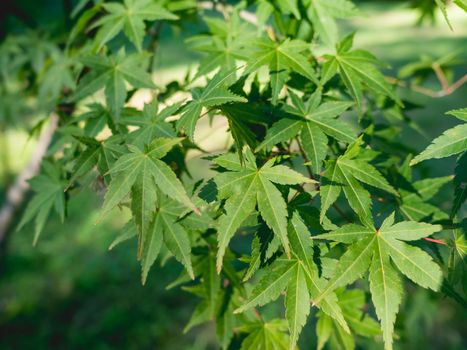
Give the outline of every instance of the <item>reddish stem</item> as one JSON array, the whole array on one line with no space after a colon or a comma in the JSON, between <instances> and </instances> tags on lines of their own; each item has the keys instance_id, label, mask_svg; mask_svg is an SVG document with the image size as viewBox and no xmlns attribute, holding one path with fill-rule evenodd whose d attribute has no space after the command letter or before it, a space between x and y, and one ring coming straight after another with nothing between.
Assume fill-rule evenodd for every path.
<instances>
[{"instance_id":1,"label":"reddish stem","mask_svg":"<svg viewBox=\"0 0 467 350\"><path fill-rule=\"evenodd\" d=\"M423 239L423 240L438 244L444 245L448 244L442 240L435 239L426 237L421 239Z\"/></svg>"}]
</instances>

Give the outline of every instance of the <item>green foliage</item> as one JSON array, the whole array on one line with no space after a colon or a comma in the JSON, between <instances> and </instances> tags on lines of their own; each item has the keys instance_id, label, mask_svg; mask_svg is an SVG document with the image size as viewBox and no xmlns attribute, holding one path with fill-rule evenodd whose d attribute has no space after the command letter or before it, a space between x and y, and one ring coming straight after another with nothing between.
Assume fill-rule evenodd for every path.
<instances>
[{"instance_id":1,"label":"green foliage","mask_svg":"<svg viewBox=\"0 0 467 350\"><path fill-rule=\"evenodd\" d=\"M57 112L60 124L39 175L30 181L35 194L26 209L20 227L35 220L34 244L52 210L65 219L67 202L92 181L106 191L98 223L109 213L120 211L131 217L110 248L135 239L143 284L158 277L149 274L154 263L175 259L185 268L169 288L180 287L200 299L184 331L213 320L220 346L225 349L293 349L300 345L300 334L310 319L316 320L317 347L354 349L362 338L382 343L391 350L403 318L397 316L412 283L450 297L465 306L464 272L465 242L464 238L467 161L467 124L460 124L442 134L414 159L412 145L400 141L395 122L418 132L422 129L405 114L413 105L395 83L387 66L369 52L354 47L354 34L339 36L337 20L359 14L354 4L349 0L241 1L228 5L189 1L126 0L122 1L80 1L74 11L73 26L59 45L37 40L43 47L34 51L26 37L4 42L0 50L3 76L26 76L38 86L30 90L48 103L39 104L45 113ZM161 85L153 63L162 48L158 48L161 26L183 31L194 21L201 30L186 41L188 47L204 55L194 73L181 80ZM205 118L224 122L233 141L210 153L197 137ZM459 155L453 176L429 177L422 167L412 167L423 160ZM408 65L398 76L402 78L426 76L427 67L441 69L452 65L451 58ZM193 179L187 163L199 151L212 167L200 181ZM18 92L2 82L2 109L12 109ZM453 200L441 202L436 196L444 185L454 184ZM138 109L133 99L148 90L150 101ZM465 108L447 112L463 122L467 121ZM283 298L285 312L269 312ZM436 2L445 15L445 2Z\"/></svg>"}]
</instances>

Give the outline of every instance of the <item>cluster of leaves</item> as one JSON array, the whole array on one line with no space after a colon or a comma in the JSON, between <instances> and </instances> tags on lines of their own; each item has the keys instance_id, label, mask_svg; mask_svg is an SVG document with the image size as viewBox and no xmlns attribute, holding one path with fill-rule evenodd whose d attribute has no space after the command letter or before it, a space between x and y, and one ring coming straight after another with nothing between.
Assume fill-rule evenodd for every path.
<instances>
[{"instance_id":1,"label":"cluster of leaves","mask_svg":"<svg viewBox=\"0 0 467 350\"><path fill-rule=\"evenodd\" d=\"M383 63L370 53L353 47L353 33L340 40L336 21L359 13L350 0L241 1L234 6L211 7L210 2L137 0L82 2L75 9L77 20L59 60L47 69L40 85L59 108L60 125L41 174L30 182L36 193L27 208L20 226L35 219L35 242L51 210L65 217L66 201L92 178L106 190L101 218L117 207L132 217L110 248L130 239L138 239L137 257L141 264L144 284L155 261L174 258L186 268L170 287L180 286L201 299L185 330L214 319L222 348L259 349L294 349L312 308L316 308L318 347L354 349L359 337L383 339L386 349L392 349L396 318L406 288L401 274L419 286L443 292L465 306L464 267L465 244L461 208L467 196L467 123L446 131L414 159L412 148L396 140L400 124L417 129L404 111L404 101L382 73ZM203 21L205 30L187 40L187 46L204 55L195 74L185 82L163 87L155 85L150 59L155 54L162 24L184 29L185 22ZM197 148L197 121L206 116L225 119L234 143L221 154L206 154L216 176L191 182L187 164L187 151ZM454 176L415 179L412 166L426 159L445 157L460 153ZM455 193L450 215L431 201L443 185L453 181ZM130 99L140 89L151 89L154 98L141 110L131 107ZM261 308L284 296L285 316L265 317ZM450 111L452 115L466 122L466 109ZM440 240L452 231L454 239ZM371 306L365 295L371 295Z\"/></svg>"}]
</instances>

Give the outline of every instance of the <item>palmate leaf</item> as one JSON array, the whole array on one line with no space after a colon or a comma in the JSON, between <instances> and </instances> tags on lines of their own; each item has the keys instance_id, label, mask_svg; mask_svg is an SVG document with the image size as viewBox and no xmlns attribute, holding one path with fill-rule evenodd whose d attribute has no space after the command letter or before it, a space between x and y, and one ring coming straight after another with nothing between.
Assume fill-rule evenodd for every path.
<instances>
[{"instance_id":1,"label":"palmate leaf","mask_svg":"<svg viewBox=\"0 0 467 350\"><path fill-rule=\"evenodd\" d=\"M156 99L153 102L145 105L142 112L136 110L132 111L134 113L124 113L121 119L121 123L127 125L136 126L139 128L127 134L127 142L141 148L151 143L156 138L172 138L176 137L176 133L172 124L166 121L167 118L176 114L181 107L181 103L175 103L160 110Z\"/></svg>"},{"instance_id":2,"label":"palmate leaf","mask_svg":"<svg viewBox=\"0 0 467 350\"><path fill-rule=\"evenodd\" d=\"M327 144L328 140L327 135L339 141L350 143L356 139L356 133L352 126L345 122L336 118L353 105L353 102L337 101L324 102L320 104L321 99L320 94L314 93L304 104L300 98L291 91L288 91L292 101L292 106L286 106L285 111L296 118L282 118L274 124L268 130L264 140L256 149L256 151L263 149L269 150L275 145L279 143L288 141L299 134L302 145L307 156L311 162L315 173L319 173L321 169L322 164L327 152Z\"/></svg>"},{"instance_id":3,"label":"palmate leaf","mask_svg":"<svg viewBox=\"0 0 467 350\"><path fill-rule=\"evenodd\" d=\"M308 15L314 26L320 39L329 47L334 47L338 39L338 28L335 18L344 18L352 16L357 13L355 6L351 1L345 0L330 1L322 0L309 0L310 4L305 8L308 8Z\"/></svg>"},{"instance_id":4,"label":"palmate leaf","mask_svg":"<svg viewBox=\"0 0 467 350\"><path fill-rule=\"evenodd\" d=\"M285 350L289 349L289 337L287 333L287 325L284 320L274 319L267 322L257 322L248 324L239 328L240 332L248 334L243 341L240 350L248 350L252 349L265 350Z\"/></svg>"},{"instance_id":5,"label":"palmate leaf","mask_svg":"<svg viewBox=\"0 0 467 350\"><path fill-rule=\"evenodd\" d=\"M53 209L58 214L63 222L65 215L65 196L64 191L66 182L61 178L61 173L57 165L47 162L43 162L41 174L29 180L30 185L35 194L28 204L16 230L20 230L25 225L29 222L34 219L34 232L33 245L36 244L47 220Z\"/></svg>"},{"instance_id":6,"label":"palmate leaf","mask_svg":"<svg viewBox=\"0 0 467 350\"><path fill-rule=\"evenodd\" d=\"M144 152L135 146L129 146L130 152L120 157L110 170L110 173L113 177L106 194L101 214L102 217L123 200L130 192L137 181L142 181L137 191L132 192L133 200L140 201L147 204L149 200L141 197L150 193L154 194L159 189L163 193L177 201L183 204L188 208L197 212L198 210L187 195L183 186L171 169L165 163L158 159L164 156L173 146L181 141L180 137L175 139L156 139ZM141 204L138 208L144 208ZM153 202L157 199L153 197ZM141 215L146 217L146 213Z\"/></svg>"},{"instance_id":7,"label":"palmate leaf","mask_svg":"<svg viewBox=\"0 0 467 350\"><path fill-rule=\"evenodd\" d=\"M320 239L328 239L339 242L351 244L340 260L332 277L320 296L313 301L318 304L328 292L351 283L359 278L370 268L370 289L378 317L381 322L386 348L392 350L392 343L394 324L402 296L402 290L400 280L390 261L394 263L401 272L414 282L423 287L438 290L442 280L442 272L438 265L434 263L429 255L420 249L402 242L423 238L441 230L442 226L406 221L394 224L394 214L387 218L380 228L371 230L367 227L352 224L346 225L335 231L317 236Z\"/></svg>"},{"instance_id":8,"label":"palmate leaf","mask_svg":"<svg viewBox=\"0 0 467 350\"><path fill-rule=\"evenodd\" d=\"M288 230L292 251L297 257L301 264L306 277L308 289L311 299L313 299L319 295L320 295L326 283L324 278L319 278L316 266L312 261L313 253L313 246L308 229L299 214L295 211L289 223ZM350 331L347 324L343 317L341 308L337 302L337 298L334 293L329 293L322 301L320 305L321 310L332 318L347 332Z\"/></svg>"},{"instance_id":9,"label":"palmate leaf","mask_svg":"<svg viewBox=\"0 0 467 350\"><path fill-rule=\"evenodd\" d=\"M177 129L185 131L190 139L193 141L196 124L200 116L203 109L235 102L247 102L246 98L237 95L230 91L227 85L229 80L233 77L235 77L236 69L226 71L221 71L214 76L208 83L204 89L194 89L192 92L193 99L186 104L183 108L181 117L177 123Z\"/></svg>"},{"instance_id":10,"label":"palmate leaf","mask_svg":"<svg viewBox=\"0 0 467 350\"><path fill-rule=\"evenodd\" d=\"M176 20L178 17L162 7L161 5L152 0L125 0L123 4L115 2L108 2L101 5L108 13L95 22L91 28L95 28L100 27L95 38L95 50L98 51L108 42L118 34L123 31L129 40L135 45L138 50L141 50L146 27L144 21L151 21L164 19L169 20Z\"/></svg>"},{"instance_id":11,"label":"palmate leaf","mask_svg":"<svg viewBox=\"0 0 467 350\"><path fill-rule=\"evenodd\" d=\"M148 272L160 253L163 244L168 250L180 263L184 265L190 278L194 280L194 274L191 257L191 245L188 233L184 225L184 221L178 219L187 211L179 203L163 195L159 191L157 203L158 204L157 211L150 212L151 217L146 219L148 227L144 234L139 234L139 252L138 257L141 262L142 270L142 285L146 283Z\"/></svg>"},{"instance_id":12,"label":"palmate leaf","mask_svg":"<svg viewBox=\"0 0 467 350\"><path fill-rule=\"evenodd\" d=\"M285 301L286 311L286 317L291 335L289 348L293 349L298 341L298 337L305 323L310 310L310 301L304 269L297 260L285 260L281 259L276 261L266 272L265 277L259 281L253 290L251 295L247 302L233 312L238 313L243 312L253 307L264 305L278 298L283 291L287 289Z\"/></svg>"},{"instance_id":13,"label":"palmate leaf","mask_svg":"<svg viewBox=\"0 0 467 350\"><path fill-rule=\"evenodd\" d=\"M234 166L225 163L225 158L221 158L219 165L223 164L234 171L220 174L215 177L220 199L227 199L225 206L225 214L220 217L218 223L218 237L219 249L217 255L217 270L221 270L224 253L230 240L236 231L253 210L256 204L263 219L280 239L286 254L290 256L290 251L287 233L287 213L285 200L273 183L291 185L313 181L294 171L284 166L273 167L274 159L270 160L261 168L257 169L254 157L250 150L246 154L247 159L244 168L239 168L239 162Z\"/></svg>"},{"instance_id":14,"label":"palmate leaf","mask_svg":"<svg viewBox=\"0 0 467 350\"><path fill-rule=\"evenodd\" d=\"M349 92L355 100L359 108L362 108L363 96L363 85L374 93L387 96L394 100L400 104L400 100L394 92L392 88L385 80L381 72L376 67L382 63L368 52L363 50L356 50L350 51L353 40L353 34L343 40L338 46L337 54L334 56L327 56L328 60L323 71L322 78L322 84L326 82L334 75L335 75L338 71Z\"/></svg>"},{"instance_id":15,"label":"palmate leaf","mask_svg":"<svg viewBox=\"0 0 467 350\"><path fill-rule=\"evenodd\" d=\"M186 42L190 49L207 54L207 56L201 60L195 79L200 76L207 74L218 68L221 70L230 70L236 68L236 63L237 59L246 60L242 49L246 43L257 35L254 26L241 20L237 11L234 11L228 19L223 19L211 17L205 17L204 20L209 29L210 34L198 35L188 38ZM235 83L235 77L228 82Z\"/></svg>"},{"instance_id":16,"label":"palmate leaf","mask_svg":"<svg viewBox=\"0 0 467 350\"><path fill-rule=\"evenodd\" d=\"M323 176L320 194L321 198L321 208L320 221L323 222L326 212L337 199L342 190L349 203L350 206L359 217L360 221L367 226L372 227L372 216L371 211L372 203L370 193L359 183L363 183L372 187L380 189L392 194L398 196L397 192L387 181L376 168L369 163L367 159L363 158L359 158L361 150L360 146L362 138L360 137L349 147L344 155L339 157L336 161L330 161L327 169Z\"/></svg>"},{"instance_id":17,"label":"palmate leaf","mask_svg":"<svg viewBox=\"0 0 467 350\"><path fill-rule=\"evenodd\" d=\"M249 298L234 313L240 313L256 306L262 306L278 298L285 289L286 293L285 301L286 317L290 333L290 349L294 348L310 311L310 297L317 296L321 291L322 285L315 265L311 259L313 252L312 244L308 230L298 214L294 213L288 228L292 250L294 254L294 258L290 260L279 258L263 271L262 277L255 286ZM322 302L322 311L335 319L347 333L349 329L338 304L336 296L331 291Z\"/></svg>"},{"instance_id":18,"label":"palmate leaf","mask_svg":"<svg viewBox=\"0 0 467 350\"><path fill-rule=\"evenodd\" d=\"M293 40L287 39L281 43L277 43L268 38L263 38L255 40L251 40L246 48L245 56L248 57L247 65L244 72L244 76L255 72L263 66L268 66L269 69L270 83L272 91L272 103L276 104L278 96L287 79L290 72L292 71L301 75L318 85L318 81L316 75L306 57L303 53L309 50L309 44L299 40Z\"/></svg>"},{"instance_id":19,"label":"palmate leaf","mask_svg":"<svg viewBox=\"0 0 467 350\"><path fill-rule=\"evenodd\" d=\"M381 334L380 328L378 322L362 311L365 307L366 301L365 293L362 290L354 289L349 290L341 289L337 292L339 303L342 307L344 317L353 333L370 338ZM330 317L321 311L317 313L318 321L316 327L316 331L318 338L318 349L323 349L325 344L329 342L330 348L337 347L347 349L355 349L355 344L354 335L349 333L338 323Z\"/></svg>"},{"instance_id":20,"label":"palmate leaf","mask_svg":"<svg viewBox=\"0 0 467 350\"><path fill-rule=\"evenodd\" d=\"M107 106L108 106L116 120L118 120L127 96L125 82L127 82L136 88L155 88L150 75L143 68L147 61L148 56L142 53L126 55L123 48L114 56L86 56L81 59L84 65L91 68L91 72L87 74L81 79L75 92L71 97L71 100L78 101L104 88Z\"/></svg>"}]
</instances>

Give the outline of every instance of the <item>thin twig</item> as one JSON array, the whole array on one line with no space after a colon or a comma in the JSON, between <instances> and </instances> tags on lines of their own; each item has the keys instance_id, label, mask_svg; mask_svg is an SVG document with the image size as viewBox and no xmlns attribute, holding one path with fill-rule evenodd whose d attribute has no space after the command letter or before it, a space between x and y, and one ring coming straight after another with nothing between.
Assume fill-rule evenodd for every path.
<instances>
[{"instance_id":1,"label":"thin twig","mask_svg":"<svg viewBox=\"0 0 467 350\"><path fill-rule=\"evenodd\" d=\"M447 243L445 241L431 238L425 237L421 239L423 239L423 240L434 243L443 245L447 245Z\"/></svg>"},{"instance_id":2,"label":"thin twig","mask_svg":"<svg viewBox=\"0 0 467 350\"><path fill-rule=\"evenodd\" d=\"M424 95L434 98L440 98L445 97L453 93L458 89L464 84L467 83L467 74L466 74L452 84L446 87L445 89L438 91L423 87L423 86L413 84L409 84L405 82L392 77L385 77L386 81L392 84L396 84L398 86L406 88L418 93Z\"/></svg>"}]
</instances>

